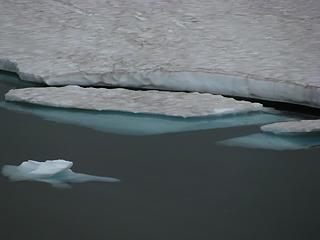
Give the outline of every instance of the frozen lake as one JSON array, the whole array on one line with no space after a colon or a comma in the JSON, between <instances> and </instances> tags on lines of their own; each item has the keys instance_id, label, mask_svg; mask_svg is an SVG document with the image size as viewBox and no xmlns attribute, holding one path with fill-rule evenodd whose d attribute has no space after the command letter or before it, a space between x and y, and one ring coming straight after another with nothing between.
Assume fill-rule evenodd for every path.
<instances>
[{"instance_id":1,"label":"frozen lake","mask_svg":"<svg viewBox=\"0 0 320 240\"><path fill-rule=\"evenodd\" d=\"M71 189L65 190L53 188L45 183L33 182L20 182L12 183L2 176L0 178L1 199L0 204L1 235L3 239L30 239L34 240L67 239L162 239L247 239L272 240L319 239L320 189L319 159L320 149L285 151L261 150L222 146L216 142L231 138L259 132L259 126L247 126L186 132L149 135L134 135L110 133L76 125L44 120L36 115L0 108L1 155L0 162L1 166L6 164L17 165L28 159L42 160L63 158L74 162L73 171L101 176L113 176L122 180L118 183L92 183L74 184ZM16 85L11 82L16 78L8 75L0 83L0 93L2 101L5 92Z\"/></svg>"}]
</instances>

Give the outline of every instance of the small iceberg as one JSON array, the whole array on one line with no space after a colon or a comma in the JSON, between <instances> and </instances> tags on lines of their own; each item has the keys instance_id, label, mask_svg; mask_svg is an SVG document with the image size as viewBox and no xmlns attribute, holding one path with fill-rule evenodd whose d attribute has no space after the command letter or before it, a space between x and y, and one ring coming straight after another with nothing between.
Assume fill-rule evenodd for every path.
<instances>
[{"instance_id":1,"label":"small iceberg","mask_svg":"<svg viewBox=\"0 0 320 240\"><path fill-rule=\"evenodd\" d=\"M69 188L71 187L70 183L80 183L92 181L99 182L116 182L120 181L119 179L108 177L95 176L81 173L76 173L71 170L73 163L69 161L60 159L56 160L49 160L42 162L31 160L26 161L22 163L18 166L11 165L7 165L3 166L2 170L2 174L7 177L12 181L35 181L49 183L54 187L61 188Z\"/></svg>"}]
</instances>

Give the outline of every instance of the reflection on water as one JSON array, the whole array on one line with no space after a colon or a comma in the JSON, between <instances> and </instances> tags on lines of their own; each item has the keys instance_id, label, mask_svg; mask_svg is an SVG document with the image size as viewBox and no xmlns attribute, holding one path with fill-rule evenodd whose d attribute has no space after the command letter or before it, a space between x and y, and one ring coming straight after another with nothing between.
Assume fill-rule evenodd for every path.
<instances>
[{"instance_id":1,"label":"reflection on water","mask_svg":"<svg viewBox=\"0 0 320 240\"><path fill-rule=\"evenodd\" d=\"M90 181L101 182L116 182L121 181L115 178L95 176L81 173L76 173L71 170L73 163L69 161L58 159L60 160L48 160L44 162L40 162L31 160L21 163L19 166L7 165L3 166L2 170L2 174L7 177L12 181L36 181L48 183L54 187L61 188L67 188L72 187L67 183L81 183Z\"/></svg>"},{"instance_id":2,"label":"reflection on water","mask_svg":"<svg viewBox=\"0 0 320 240\"><path fill-rule=\"evenodd\" d=\"M286 135L279 135L268 133L258 133L245 136L230 139L220 142L220 144L231 146L241 147L262 149L279 150L292 150L305 149L313 147L320 145L320 134L312 134Z\"/></svg>"},{"instance_id":3,"label":"reflection on water","mask_svg":"<svg viewBox=\"0 0 320 240\"><path fill-rule=\"evenodd\" d=\"M4 102L0 102L0 108L2 108L18 112L32 114L47 120L77 125L94 129L99 131L119 134L138 135L147 135L199 130L249 125L269 123L279 121L287 120L289 117L269 113L259 112L218 117L203 117L189 118L171 117L147 114L139 114L110 111L93 111L70 109L36 106L37 105L14 103Z\"/></svg>"}]
</instances>

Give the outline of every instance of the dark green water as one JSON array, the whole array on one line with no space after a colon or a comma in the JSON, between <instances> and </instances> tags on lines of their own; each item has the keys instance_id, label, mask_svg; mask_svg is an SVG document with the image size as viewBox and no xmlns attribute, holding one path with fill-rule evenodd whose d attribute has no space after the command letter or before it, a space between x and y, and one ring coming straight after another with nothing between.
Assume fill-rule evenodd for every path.
<instances>
[{"instance_id":1,"label":"dark green water","mask_svg":"<svg viewBox=\"0 0 320 240\"><path fill-rule=\"evenodd\" d=\"M145 136L135 136L110 134L72 125L47 121L35 116L0 109L0 143L1 149L0 165L9 164L17 165L28 159L41 160L63 158L74 162L74 171L105 176L111 176L121 179L121 183L92 183L76 184L69 190L56 189L45 183L25 182L10 183L5 177L0 177L0 221L1 226L0 239L10 240L23 239L29 240L84 239L184 239L228 239L273 240L294 239L305 240L320 239L320 168L319 149L284 151L260 150L219 146L216 142L233 137L250 134L258 131L258 126L219 129ZM1 99L6 91L14 86L10 83L3 82L0 89Z\"/></svg>"}]
</instances>

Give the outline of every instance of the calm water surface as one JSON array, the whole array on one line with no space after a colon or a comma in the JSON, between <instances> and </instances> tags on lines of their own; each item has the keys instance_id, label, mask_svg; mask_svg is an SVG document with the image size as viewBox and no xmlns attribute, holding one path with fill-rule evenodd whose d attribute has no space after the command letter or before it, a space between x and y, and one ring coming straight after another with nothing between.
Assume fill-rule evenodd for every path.
<instances>
[{"instance_id":1,"label":"calm water surface","mask_svg":"<svg viewBox=\"0 0 320 240\"><path fill-rule=\"evenodd\" d=\"M0 176L0 211L1 239L9 240L24 239L28 240L75 239L176 239L229 239L275 240L294 239L320 239L320 166L319 149L291 151L277 151L248 149L219 146L216 142L229 138L258 132L257 126L199 131L146 136L134 136L110 134L72 125L47 121L34 116L0 109L0 139L1 153L0 164L18 164L29 159L41 160L61 158L74 161L74 171L104 176L111 176L121 179L121 183L94 183L74 184L72 188L67 190L56 189L45 183L27 182L10 183L6 178ZM8 82L2 82L0 89L1 99L6 91L14 86Z\"/></svg>"}]
</instances>

